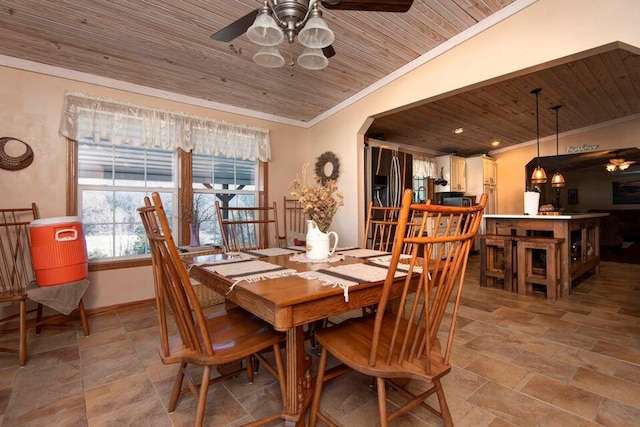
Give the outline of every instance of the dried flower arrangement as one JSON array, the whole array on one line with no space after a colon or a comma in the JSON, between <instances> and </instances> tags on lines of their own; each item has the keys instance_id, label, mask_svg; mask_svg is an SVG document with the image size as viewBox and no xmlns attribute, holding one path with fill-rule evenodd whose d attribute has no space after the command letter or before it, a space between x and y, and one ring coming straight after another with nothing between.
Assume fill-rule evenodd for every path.
<instances>
[{"instance_id":1,"label":"dried flower arrangement","mask_svg":"<svg viewBox=\"0 0 640 427\"><path fill-rule=\"evenodd\" d=\"M317 185L307 185L307 170L308 164L304 164L302 168L302 178L297 177L289 184L290 195L298 200L308 218L314 220L320 230L326 234L339 207L344 205L343 194L338 191L337 181L333 180L328 180L323 183L321 179L315 175L312 177Z\"/></svg>"}]
</instances>

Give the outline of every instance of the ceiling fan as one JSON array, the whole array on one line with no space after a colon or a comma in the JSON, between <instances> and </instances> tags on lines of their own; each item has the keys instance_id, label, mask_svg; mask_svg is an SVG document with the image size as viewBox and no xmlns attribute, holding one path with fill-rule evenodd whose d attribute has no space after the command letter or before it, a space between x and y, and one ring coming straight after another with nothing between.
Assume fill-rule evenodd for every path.
<instances>
[{"instance_id":1,"label":"ceiling fan","mask_svg":"<svg viewBox=\"0 0 640 427\"><path fill-rule=\"evenodd\" d=\"M609 163L605 165L606 170L610 172L614 172L619 170L622 171L628 169L631 164L635 163L635 161L627 161L623 158L617 156L614 158L609 159Z\"/></svg>"},{"instance_id":2,"label":"ceiling fan","mask_svg":"<svg viewBox=\"0 0 640 427\"><path fill-rule=\"evenodd\" d=\"M260 65L272 68L284 65L284 60L275 47L286 38L291 45L296 38L307 48L298 59L298 63L303 67L310 69L323 69L328 63L328 59L336 55L332 43L334 38L333 33L322 19L321 5L324 9L359 11L392 12L407 12L411 7L414 0L264 0L262 7L252 11L211 35L212 40L228 42L246 33L249 39L262 47L254 56L254 61Z\"/></svg>"}]
</instances>

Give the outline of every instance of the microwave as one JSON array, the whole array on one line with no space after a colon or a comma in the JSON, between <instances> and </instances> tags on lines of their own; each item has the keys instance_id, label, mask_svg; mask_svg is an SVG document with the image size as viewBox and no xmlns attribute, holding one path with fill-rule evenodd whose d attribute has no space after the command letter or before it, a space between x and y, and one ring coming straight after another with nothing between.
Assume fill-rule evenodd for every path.
<instances>
[{"instance_id":1,"label":"microwave","mask_svg":"<svg viewBox=\"0 0 640 427\"><path fill-rule=\"evenodd\" d=\"M474 197L467 197L464 196L460 197L445 197L441 200L443 205L454 206L464 206L469 207L473 205L474 203Z\"/></svg>"}]
</instances>

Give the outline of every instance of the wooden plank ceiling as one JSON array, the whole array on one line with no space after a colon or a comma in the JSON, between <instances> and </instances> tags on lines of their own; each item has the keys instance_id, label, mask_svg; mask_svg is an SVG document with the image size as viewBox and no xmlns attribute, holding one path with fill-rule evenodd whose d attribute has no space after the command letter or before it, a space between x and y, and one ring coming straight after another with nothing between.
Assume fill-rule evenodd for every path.
<instances>
[{"instance_id":1,"label":"wooden plank ceiling","mask_svg":"<svg viewBox=\"0 0 640 427\"><path fill-rule=\"evenodd\" d=\"M123 81L276 116L286 120L308 122L451 38L514 2L516 0L416 0L408 13L384 13L323 10L324 18L335 34L335 54L326 70L310 71L298 66L268 69L257 66L251 59L257 48L243 35L228 43L211 41L210 35L260 6L260 0L90 0L3 0L0 4L0 54ZM586 57L547 67L542 66L525 74L460 92L376 119L368 134L442 153L453 152L466 156L489 151L488 141L499 140L503 147L535 139L535 100L530 90L540 86L540 137L555 133L555 118L547 108L560 103L560 132L640 113L640 62L637 54L618 48L591 54ZM286 59L298 57L302 50L299 43L279 48ZM466 131L458 136L450 131L462 126Z\"/></svg>"}]
</instances>

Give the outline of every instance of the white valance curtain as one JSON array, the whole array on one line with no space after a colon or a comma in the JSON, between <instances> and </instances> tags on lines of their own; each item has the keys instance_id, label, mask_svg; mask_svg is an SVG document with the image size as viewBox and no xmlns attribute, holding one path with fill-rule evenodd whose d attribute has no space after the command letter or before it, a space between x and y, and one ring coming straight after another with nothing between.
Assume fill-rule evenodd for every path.
<instances>
[{"instance_id":1,"label":"white valance curtain","mask_svg":"<svg viewBox=\"0 0 640 427\"><path fill-rule=\"evenodd\" d=\"M433 178L437 176L437 170L435 159L427 157L413 156L413 176L423 178Z\"/></svg>"},{"instance_id":2,"label":"white valance curtain","mask_svg":"<svg viewBox=\"0 0 640 427\"><path fill-rule=\"evenodd\" d=\"M269 130L265 129L233 124L204 117L200 117L183 113L158 109L87 96L79 93L66 93L59 129L60 134L76 141L87 138L97 143L105 141L115 144L125 144L146 147L154 147L171 150L178 148L198 153L252 160L269 161L271 156Z\"/></svg>"}]
</instances>

